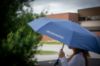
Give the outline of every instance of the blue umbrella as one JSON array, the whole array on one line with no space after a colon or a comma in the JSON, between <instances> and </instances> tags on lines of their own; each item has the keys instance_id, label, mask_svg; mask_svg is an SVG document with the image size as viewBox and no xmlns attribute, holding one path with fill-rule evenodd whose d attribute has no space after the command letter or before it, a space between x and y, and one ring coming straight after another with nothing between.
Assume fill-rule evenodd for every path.
<instances>
[{"instance_id":1,"label":"blue umbrella","mask_svg":"<svg viewBox=\"0 0 100 66\"><path fill-rule=\"evenodd\" d=\"M27 24L30 26L31 26L31 28L37 32L39 32L41 34L46 35L63 43L68 45L68 46L77 48L84 49L86 50L95 52L100 54L100 44L97 39L96 35L86 29L82 27L78 24L74 22L68 20L56 19L51 18L47 18L43 17L45 18L39 18L32 21Z\"/></svg>"}]
</instances>

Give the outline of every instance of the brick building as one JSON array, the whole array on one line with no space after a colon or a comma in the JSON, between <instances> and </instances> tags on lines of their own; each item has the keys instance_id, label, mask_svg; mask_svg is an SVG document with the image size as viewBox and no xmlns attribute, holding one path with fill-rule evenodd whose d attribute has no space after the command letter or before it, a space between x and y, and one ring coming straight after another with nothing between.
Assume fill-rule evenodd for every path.
<instances>
[{"instance_id":1,"label":"brick building","mask_svg":"<svg viewBox=\"0 0 100 66\"><path fill-rule=\"evenodd\" d=\"M94 7L92 8L79 9L78 12L79 13L66 13L52 14L48 15L45 17L52 18L61 19L70 20L74 22L76 22L80 24L82 26L95 33L99 36L100 36L100 7ZM46 36L43 36L43 39L41 40L46 41L54 41L54 40Z\"/></svg>"},{"instance_id":2,"label":"brick building","mask_svg":"<svg viewBox=\"0 0 100 66\"><path fill-rule=\"evenodd\" d=\"M60 13L58 14L51 14L46 16L49 18L55 18L62 19L69 20L73 21L78 22L78 14L76 13Z\"/></svg>"}]
</instances>

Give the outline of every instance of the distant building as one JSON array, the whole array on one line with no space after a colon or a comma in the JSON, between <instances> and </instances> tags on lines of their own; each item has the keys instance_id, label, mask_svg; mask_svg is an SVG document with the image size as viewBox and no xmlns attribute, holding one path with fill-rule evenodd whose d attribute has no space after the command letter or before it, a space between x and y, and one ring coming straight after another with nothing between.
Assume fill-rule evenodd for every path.
<instances>
[{"instance_id":1,"label":"distant building","mask_svg":"<svg viewBox=\"0 0 100 66\"><path fill-rule=\"evenodd\" d=\"M79 13L66 13L52 14L48 15L45 17L52 18L61 19L70 20L74 22L76 22L80 24L82 26L95 33L99 36L100 36L100 7L94 7L92 8L79 9L78 12ZM54 40L44 35L42 40L45 41L49 41L47 42L51 41L49 42L53 41L54 41Z\"/></svg>"},{"instance_id":2,"label":"distant building","mask_svg":"<svg viewBox=\"0 0 100 66\"><path fill-rule=\"evenodd\" d=\"M88 29L93 32L95 32L99 37L100 35L100 7L93 7L91 8L79 9L78 12L80 25Z\"/></svg>"},{"instance_id":3,"label":"distant building","mask_svg":"<svg viewBox=\"0 0 100 66\"><path fill-rule=\"evenodd\" d=\"M61 19L70 20L76 22L78 22L78 14L76 13L60 13L58 14L53 14L47 15L48 18L52 18Z\"/></svg>"}]
</instances>

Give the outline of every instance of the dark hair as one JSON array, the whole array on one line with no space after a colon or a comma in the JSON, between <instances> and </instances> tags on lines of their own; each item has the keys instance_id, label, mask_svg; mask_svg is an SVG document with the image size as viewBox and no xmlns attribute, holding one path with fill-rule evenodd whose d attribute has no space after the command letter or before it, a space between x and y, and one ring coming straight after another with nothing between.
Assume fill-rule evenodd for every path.
<instances>
[{"instance_id":1,"label":"dark hair","mask_svg":"<svg viewBox=\"0 0 100 66\"><path fill-rule=\"evenodd\" d=\"M85 60L85 66L88 66L88 57L90 56L88 51L82 49L76 48L72 48L76 50L74 52L69 59L69 62L71 58L75 55L81 52L82 53Z\"/></svg>"}]
</instances>

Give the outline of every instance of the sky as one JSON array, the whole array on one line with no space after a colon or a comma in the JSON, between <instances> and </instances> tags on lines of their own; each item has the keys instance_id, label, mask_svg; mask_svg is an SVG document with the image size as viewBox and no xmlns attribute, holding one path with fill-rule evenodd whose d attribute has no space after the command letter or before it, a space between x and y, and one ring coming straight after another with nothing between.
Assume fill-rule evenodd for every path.
<instances>
[{"instance_id":1,"label":"sky","mask_svg":"<svg viewBox=\"0 0 100 66\"><path fill-rule=\"evenodd\" d=\"M40 13L42 11L48 11L49 14L51 14L54 13L52 14L57 13L70 12L77 12L78 9L87 8L91 7L95 7L99 6L100 8L100 0L36 0L30 3L30 4L32 8L35 13Z\"/></svg>"}]
</instances>

